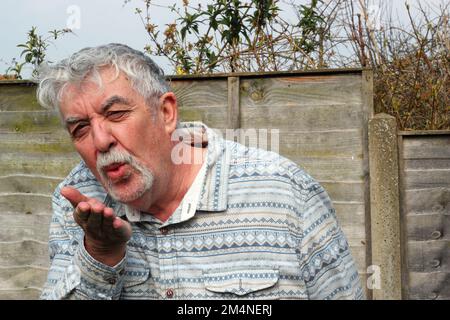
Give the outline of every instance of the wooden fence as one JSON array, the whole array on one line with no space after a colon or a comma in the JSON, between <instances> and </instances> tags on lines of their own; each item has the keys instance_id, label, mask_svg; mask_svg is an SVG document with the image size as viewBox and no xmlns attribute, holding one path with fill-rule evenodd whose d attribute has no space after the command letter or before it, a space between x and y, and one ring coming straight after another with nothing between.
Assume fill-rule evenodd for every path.
<instances>
[{"instance_id":1,"label":"wooden fence","mask_svg":"<svg viewBox=\"0 0 450 320\"><path fill-rule=\"evenodd\" d=\"M279 152L295 161L304 168L324 186L332 198L341 225L348 239L360 273L368 298L372 298L372 291L366 285L368 277L373 276L370 266L373 258L372 241L371 205L370 186L368 123L373 116L372 93L372 71L363 69L302 72L218 75L207 77L169 77L174 91L177 95L182 119L188 121L202 121L212 128L225 129L279 129ZM0 82L0 222L0 299L33 299L38 297L48 269L47 239L51 210L51 195L55 186L79 160L55 112L42 109L35 100L35 86L27 81ZM395 294L384 296L396 298Z\"/></svg>"},{"instance_id":2,"label":"wooden fence","mask_svg":"<svg viewBox=\"0 0 450 320\"><path fill-rule=\"evenodd\" d=\"M372 263L380 269L380 280L377 287L373 291L373 298L378 299L450 299L450 243L449 239L450 221L450 131L397 132L395 118L381 113L369 121L369 137L371 188Z\"/></svg>"},{"instance_id":3,"label":"wooden fence","mask_svg":"<svg viewBox=\"0 0 450 320\"><path fill-rule=\"evenodd\" d=\"M217 75L209 77L170 77L171 85L177 95L182 119L188 121L202 121L212 128L225 129L279 129L280 153L296 161L325 186L334 202L340 222L348 238L364 284L370 256L367 218L369 213L367 204L368 194L368 162L367 123L372 114L372 72L366 69L319 71L314 72ZM30 82L3 82L0 89L0 208L0 298L36 298L44 281L48 266L47 243L48 226L51 213L51 194L55 186L69 171L79 159L71 146L67 135L60 126L58 117L55 112L42 109L35 101L35 86Z\"/></svg>"},{"instance_id":4,"label":"wooden fence","mask_svg":"<svg viewBox=\"0 0 450 320\"><path fill-rule=\"evenodd\" d=\"M450 132L399 132L400 184L401 219L403 228L403 252L404 260L402 273L403 277L403 297L409 299L450 299Z\"/></svg>"}]
</instances>

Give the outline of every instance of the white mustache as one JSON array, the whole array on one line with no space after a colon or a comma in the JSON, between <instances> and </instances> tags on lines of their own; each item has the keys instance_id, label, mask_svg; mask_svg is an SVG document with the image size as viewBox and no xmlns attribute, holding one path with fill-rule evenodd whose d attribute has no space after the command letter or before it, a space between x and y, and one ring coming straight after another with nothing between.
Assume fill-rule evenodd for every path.
<instances>
[{"instance_id":1,"label":"white mustache","mask_svg":"<svg viewBox=\"0 0 450 320\"><path fill-rule=\"evenodd\" d=\"M114 148L106 153L100 153L97 158L96 165L97 171L106 188L114 200L126 202L132 201L140 197L148 190L152 187L154 180L153 172L141 162L126 151ZM122 163L129 165L139 178L137 178L138 183L134 185L135 189L130 193L116 193L114 187L114 183L110 181L103 169L107 166L116 163ZM128 172L125 178L126 179L133 173Z\"/></svg>"},{"instance_id":2,"label":"white mustache","mask_svg":"<svg viewBox=\"0 0 450 320\"><path fill-rule=\"evenodd\" d=\"M96 166L98 171L101 172L103 168L112 164L117 163L124 163L129 164L134 167L136 167L134 164L136 163L135 159L128 153L124 151L120 151L114 148L107 153L101 153L99 154L97 159Z\"/></svg>"}]
</instances>

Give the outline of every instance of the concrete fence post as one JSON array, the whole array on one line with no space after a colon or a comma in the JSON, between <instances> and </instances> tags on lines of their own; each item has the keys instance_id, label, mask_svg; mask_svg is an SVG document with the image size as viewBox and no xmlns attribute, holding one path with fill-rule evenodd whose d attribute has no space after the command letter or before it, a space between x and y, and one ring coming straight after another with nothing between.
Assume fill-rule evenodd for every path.
<instances>
[{"instance_id":1,"label":"concrete fence post","mask_svg":"<svg viewBox=\"0 0 450 320\"><path fill-rule=\"evenodd\" d=\"M372 265L380 269L378 286L373 286L373 300L390 300L401 299L401 247L399 192L399 169L397 134L397 126L395 118L386 114L378 114L369 121L369 147L370 183L371 229L372 261Z\"/></svg>"}]
</instances>

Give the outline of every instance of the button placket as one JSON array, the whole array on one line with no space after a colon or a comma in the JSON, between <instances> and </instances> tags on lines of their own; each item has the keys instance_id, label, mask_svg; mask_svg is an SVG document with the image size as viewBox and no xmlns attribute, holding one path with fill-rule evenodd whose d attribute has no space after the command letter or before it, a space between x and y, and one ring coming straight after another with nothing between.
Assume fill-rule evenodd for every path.
<instances>
[{"instance_id":1,"label":"button placket","mask_svg":"<svg viewBox=\"0 0 450 320\"><path fill-rule=\"evenodd\" d=\"M177 261L173 261L176 257L173 252L174 246L174 232L167 227L163 227L159 229L159 234L157 237L159 258L160 268L160 275L162 282L161 288L161 292L162 296L168 299L172 299L174 297L176 288L174 286L176 279L176 275L174 271L174 265Z\"/></svg>"}]
</instances>

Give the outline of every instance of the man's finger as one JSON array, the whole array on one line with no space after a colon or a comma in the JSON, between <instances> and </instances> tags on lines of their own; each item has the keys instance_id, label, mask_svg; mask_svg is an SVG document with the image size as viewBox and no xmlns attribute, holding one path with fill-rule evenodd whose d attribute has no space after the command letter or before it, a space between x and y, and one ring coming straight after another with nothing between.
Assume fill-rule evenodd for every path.
<instances>
[{"instance_id":1,"label":"man's finger","mask_svg":"<svg viewBox=\"0 0 450 320\"><path fill-rule=\"evenodd\" d=\"M75 220L78 224L83 225L87 222L91 212L91 208L89 204L86 202L80 202L75 209L74 214L74 218Z\"/></svg>"},{"instance_id":2,"label":"man's finger","mask_svg":"<svg viewBox=\"0 0 450 320\"><path fill-rule=\"evenodd\" d=\"M106 207L103 212L103 228L112 228L112 225L115 218L115 216L114 212L112 208Z\"/></svg>"},{"instance_id":3,"label":"man's finger","mask_svg":"<svg viewBox=\"0 0 450 320\"><path fill-rule=\"evenodd\" d=\"M79 203L82 202L88 202L89 198L80 193L78 190L72 187L71 187L66 186L61 189L61 194L71 203L74 208L76 208Z\"/></svg>"},{"instance_id":4,"label":"man's finger","mask_svg":"<svg viewBox=\"0 0 450 320\"><path fill-rule=\"evenodd\" d=\"M132 232L130 224L122 219L118 217L114 217L113 223L112 225L114 229L118 236L125 239L129 239L131 235Z\"/></svg>"},{"instance_id":5,"label":"man's finger","mask_svg":"<svg viewBox=\"0 0 450 320\"><path fill-rule=\"evenodd\" d=\"M99 233L101 230L103 222L103 215L104 205L98 202L92 201L92 203L90 203L91 209L91 213L88 219L87 226L88 230L92 232Z\"/></svg>"}]
</instances>

